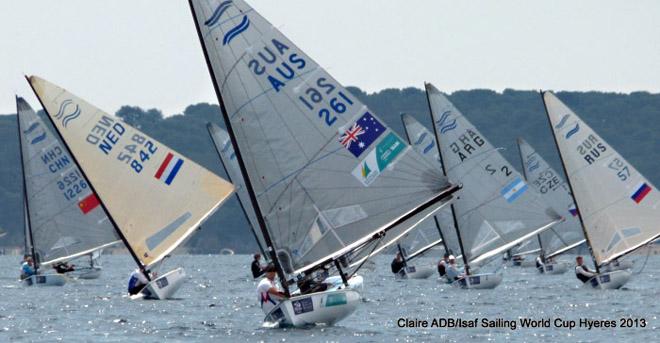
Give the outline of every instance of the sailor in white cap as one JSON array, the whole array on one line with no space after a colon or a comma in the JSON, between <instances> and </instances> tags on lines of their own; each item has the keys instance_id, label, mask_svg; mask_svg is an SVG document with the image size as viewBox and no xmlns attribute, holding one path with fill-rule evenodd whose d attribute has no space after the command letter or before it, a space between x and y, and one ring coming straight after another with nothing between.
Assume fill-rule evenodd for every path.
<instances>
[{"instance_id":1,"label":"sailor in white cap","mask_svg":"<svg viewBox=\"0 0 660 343\"><path fill-rule=\"evenodd\" d=\"M451 283L458 279L459 279L459 274L460 274L457 268L455 256L451 255L450 255L448 259L448 264L446 268L446 274L445 276L448 282Z\"/></svg>"}]
</instances>

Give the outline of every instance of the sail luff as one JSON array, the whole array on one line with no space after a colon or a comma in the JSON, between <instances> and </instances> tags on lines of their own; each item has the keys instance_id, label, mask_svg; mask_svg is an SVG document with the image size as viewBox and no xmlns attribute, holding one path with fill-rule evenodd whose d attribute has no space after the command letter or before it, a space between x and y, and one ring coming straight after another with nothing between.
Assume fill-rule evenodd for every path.
<instances>
[{"instance_id":1,"label":"sail luff","mask_svg":"<svg viewBox=\"0 0 660 343\"><path fill-rule=\"evenodd\" d=\"M148 280L151 281L149 274L145 271L146 266L142 262L133 249L121 230L119 228L116 222L106 206L101 195L97 193L92 182L87 182L93 194L96 194L99 204L112 224L115 231L122 241L136 263ZM78 168L85 179L89 181L89 177L85 173L84 169L80 167L80 165L75 155L71 153L71 150L68 144L64 139L58 127L53 120L51 115L46 116L51 123L61 142L69 155L72 158L74 163ZM33 91L43 109L48 113L48 109L45 105L41 95L37 92L32 83L29 76L25 75L26 80Z\"/></svg>"},{"instance_id":2,"label":"sail luff","mask_svg":"<svg viewBox=\"0 0 660 343\"><path fill-rule=\"evenodd\" d=\"M600 267L593 252L588 233L586 229L582 215L582 211L580 211L580 207L576 198L575 195L571 179L566 168L565 162L560 149L558 140L555 131L553 130L553 126L548 109L545 98L545 92L541 91L540 93L544 106L545 113L548 120L548 124L553 137L555 143L555 147L559 155L562 168L566 181L569 186L571 196L575 205L582 230L585 237L586 242L589 247L590 253L596 269L597 273L600 273Z\"/></svg>"},{"instance_id":3,"label":"sail luff","mask_svg":"<svg viewBox=\"0 0 660 343\"><path fill-rule=\"evenodd\" d=\"M286 295L290 296L287 278L278 258L276 249L270 236L267 229L263 214L258 204L252 184L244 162L242 156L226 107L216 78L204 40L199 22L198 22L194 7L193 0L189 0L189 5L200 43L211 78L214 89L220 105L222 115L235 152L238 163L245 182L247 193L248 193L260 227L261 231L270 253L270 258L275 267L282 286Z\"/></svg>"},{"instance_id":4,"label":"sail luff","mask_svg":"<svg viewBox=\"0 0 660 343\"><path fill-rule=\"evenodd\" d=\"M35 275L38 271L39 264L38 257L36 254L35 247L33 239L32 230L28 200L27 189L27 184L25 170L24 149L21 136L21 132L22 130L20 122L19 113L20 110L18 105L19 103L19 97L16 95L17 114L16 115L17 127L21 165L23 188L23 194L25 213L25 220L26 234L30 237L26 237L26 243L29 242L29 246L34 266Z\"/></svg>"},{"instance_id":5,"label":"sail luff","mask_svg":"<svg viewBox=\"0 0 660 343\"><path fill-rule=\"evenodd\" d=\"M529 179L526 166L524 162L525 161L523 155L521 147L522 142L520 137L518 137L517 140L517 144L518 152L521 163L522 171L522 175L525 182L529 183ZM542 242L540 234L538 236L537 234L537 239L539 246L539 252L540 250L541 255L545 255L545 253L543 249Z\"/></svg>"},{"instance_id":6,"label":"sail luff","mask_svg":"<svg viewBox=\"0 0 660 343\"><path fill-rule=\"evenodd\" d=\"M213 145L220 160L222 166L230 182L241 185L241 187L245 187L245 184L244 180L232 180L230 169L232 167L228 165L231 161L225 161L225 157L220 148L224 143L216 141L215 132L217 130L222 130L219 128L214 128L213 124L207 122L207 129L211 138ZM264 258L269 258L263 245L257 233L259 223L253 221L248 213L247 206L250 204L244 204L243 201L239 195L238 189L236 193L236 198L248 224L250 225L250 229ZM239 171L239 177L242 177L240 170ZM254 213L254 219L256 220L256 213ZM234 149L232 145L231 147L232 151Z\"/></svg>"}]
</instances>

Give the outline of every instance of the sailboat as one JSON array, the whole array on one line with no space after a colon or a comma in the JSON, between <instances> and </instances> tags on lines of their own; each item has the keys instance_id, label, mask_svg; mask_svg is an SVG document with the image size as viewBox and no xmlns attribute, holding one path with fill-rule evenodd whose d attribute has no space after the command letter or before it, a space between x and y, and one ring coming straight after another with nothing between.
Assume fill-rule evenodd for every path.
<instances>
[{"instance_id":1,"label":"sailboat","mask_svg":"<svg viewBox=\"0 0 660 343\"><path fill-rule=\"evenodd\" d=\"M36 76L32 76L27 79L72 158L71 162L77 165L83 178L87 179L89 188L97 197L92 205L102 208L139 268L149 282L135 298L162 299L171 298L184 282L185 274L183 268L178 268L157 277L154 272L177 246L183 243L233 192L233 186L197 164L145 134L97 108L64 89Z\"/></svg>"},{"instance_id":2,"label":"sailboat","mask_svg":"<svg viewBox=\"0 0 660 343\"><path fill-rule=\"evenodd\" d=\"M624 285L631 278L631 272L624 270L606 271L607 266L660 237L660 213L657 208L660 198L660 194L655 186L642 175L574 112L563 103L551 92L543 92L542 95L548 119L568 182L580 222L598 274L584 285L598 289L616 289Z\"/></svg>"},{"instance_id":3,"label":"sailboat","mask_svg":"<svg viewBox=\"0 0 660 343\"><path fill-rule=\"evenodd\" d=\"M251 204L249 195L246 189L244 180L241 174L240 167L236 159L236 155L228 133L217 125L212 123L208 123L207 128L209 132L224 169L230 180L236 186L236 194L240 205L251 226L251 230L256 240L263 255L267 260L269 255L266 252L266 244L262 234L259 230L259 224L256 217L256 214ZM329 276L322 281L330 290L343 288L344 284L342 278L338 274L333 276ZM363 285L363 277L357 274L353 274L348 281L348 288L361 288Z\"/></svg>"},{"instance_id":4,"label":"sailboat","mask_svg":"<svg viewBox=\"0 0 660 343\"><path fill-rule=\"evenodd\" d=\"M563 213L566 220L536 236L541 258L545 260L542 267L539 271L545 274L561 274L566 272L568 266L564 263L558 263L552 260L558 256L579 246L586 242L577 217L577 210L570 194L569 188L562 178L536 151L533 147L522 138L518 138L517 142L523 169L523 175L527 183L544 198L546 202L558 213Z\"/></svg>"},{"instance_id":5,"label":"sailboat","mask_svg":"<svg viewBox=\"0 0 660 343\"><path fill-rule=\"evenodd\" d=\"M427 83L426 90L436 138L444 172L451 180L461 180L463 187L451 205L453 223L461 250L466 276L457 281L458 285L464 288L495 288L502 280L501 274L489 273L471 274L470 265L478 265L486 262L564 220L561 216L546 205L535 192L528 192L528 187L519 174L473 125L453 106L446 97L432 85Z\"/></svg>"},{"instance_id":6,"label":"sailboat","mask_svg":"<svg viewBox=\"0 0 660 343\"><path fill-rule=\"evenodd\" d=\"M433 266L417 265L411 265L413 260L423 256L428 252L442 244L442 238L433 239L431 235L436 228L434 223L432 227L427 226L430 220L432 222L434 218L430 218L419 224L419 228L403 237L396 247L398 252L402 258L404 263L404 268L394 275L396 279L426 279L435 273ZM437 231L434 232L437 236ZM408 245L408 248L403 247Z\"/></svg>"},{"instance_id":7,"label":"sailboat","mask_svg":"<svg viewBox=\"0 0 660 343\"><path fill-rule=\"evenodd\" d=\"M348 287L347 266L368 248L377 251L379 242L395 228L401 228L404 235L438 207L447 203L457 189L436 169L423 167L423 159L380 119L244 1L192 1L190 6L231 142L271 260L275 267L282 290L287 296L265 315L265 322L280 326L303 326L311 324L334 324L349 316L361 302L360 292ZM303 292L294 296L294 288L327 276L331 272L337 272L346 287L336 290Z\"/></svg>"},{"instance_id":8,"label":"sailboat","mask_svg":"<svg viewBox=\"0 0 660 343\"><path fill-rule=\"evenodd\" d=\"M23 285L63 285L66 281L65 275L49 272L38 274L41 270L61 262L67 262L121 242L104 212L98 205L97 197L91 190L88 182L73 162L71 157L57 138L23 98L16 97L18 126L24 188L24 202L26 241L26 253L32 256L36 275L22 280ZM87 270L81 269L75 273L77 277L90 278L98 277L101 270Z\"/></svg>"}]
</instances>

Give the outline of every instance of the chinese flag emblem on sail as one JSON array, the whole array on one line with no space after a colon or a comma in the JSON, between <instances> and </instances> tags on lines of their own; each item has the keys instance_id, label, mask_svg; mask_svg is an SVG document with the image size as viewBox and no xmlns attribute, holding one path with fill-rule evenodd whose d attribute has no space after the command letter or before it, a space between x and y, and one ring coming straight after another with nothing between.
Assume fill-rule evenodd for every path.
<instances>
[{"instance_id":1,"label":"chinese flag emblem on sail","mask_svg":"<svg viewBox=\"0 0 660 343\"><path fill-rule=\"evenodd\" d=\"M88 213L100 205L100 203L98 199L94 193L92 193L79 202L78 205L83 214L87 214Z\"/></svg>"}]
</instances>

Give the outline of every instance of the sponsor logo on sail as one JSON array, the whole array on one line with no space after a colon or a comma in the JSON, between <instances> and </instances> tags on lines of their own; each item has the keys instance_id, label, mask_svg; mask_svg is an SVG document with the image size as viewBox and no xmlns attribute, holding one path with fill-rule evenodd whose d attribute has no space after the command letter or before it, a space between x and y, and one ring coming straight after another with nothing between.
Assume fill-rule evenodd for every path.
<instances>
[{"instance_id":1,"label":"sponsor logo on sail","mask_svg":"<svg viewBox=\"0 0 660 343\"><path fill-rule=\"evenodd\" d=\"M94 193L91 193L91 194L87 196L80 201L79 200L78 206L82 213L86 215L100 205L100 201Z\"/></svg>"},{"instance_id":2,"label":"sponsor logo on sail","mask_svg":"<svg viewBox=\"0 0 660 343\"><path fill-rule=\"evenodd\" d=\"M415 142L414 145L419 145L424 141L427 136L427 133L425 132L423 132L418 138Z\"/></svg>"},{"instance_id":3,"label":"sponsor logo on sail","mask_svg":"<svg viewBox=\"0 0 660 343\"><path fill-rule=\"evenodd\" d=\"M36 135L34 138L27 138L30 140L30 144L33 145L43 141L46 139L47 135L45 130L40 130ZM23 132L27 137L27 135L31 135L37 128L40 128L40 124L39 122L35 122L30 125L28 129L24 130Z\"/></svg>"},{"instance_id":4,"label":"sponsor logo on sail","mask_svg":"<svg viewBox=\"0 0 660 343\"><path fill-rule=\"evenodd\" d=\"M444 134L457 128L457 126L456 119L450 117L452 115L451 111L445 111L441 116L439 120L436 121L436 123L440 129L440 134Z\"/></svg>"},{"instance_id":5,"label":"sponsor logo on sail","mask_svg":"<svg viewBox=\"0 0 660 343\"><path fill-rule=\"evenodd\" d=\"M571 115L568 114L564 115L557 125L555 125L555 129L559 130L559 129L563 128L570 116Z\"/></svg>"},{"instance_id":6,"label":"sponsor logo on sail","mask_svg":"<svg viewBox=\"0 0 660 343\"><path fill-rule=\"evenodd\" d=\"M567 140L569 139L578 132L579 132L580 128L579 123L576 123L575 127L567 132L565 136L565 137Z\"/></svg>"},{"instance_id":7,"label":"sponsor logo on sail","mask_svg":"<svg viewBox=\"0 0 660 343\"><path fill-rule=\"evenodd\" d=\"M387 129L379 121L368 112L361 116L351 127L343 132L339 137L339 142L357 158L366 150L370 147L370 145Z\"/></svg>"},{"instance_id":8,"label":"sponsor logo on sail","mask_svg":"<svg viewBox=\"0 0 660 343\"><path fill-rule=\"evenodd\" d=\"M508 203L512 203L523 194L524 194L527 189L527 185L524 181L517 177L515 180L501 190L501 195L506 199Z\"/></svg>"},{"instance_id":9,"label":"sponsor logo on sail","mask_svg":"<svg viewBox=\"0 0 660 343\"><path fill-rule=\"evenodd\" d=\"M230 1L225 1L219 4L218 6L213 13L212 16L205 21L204 25L210 27L214 26L225 12L231 5L234 2L229 0Z\"/></svg>"},{"instance_id":10,"label":"sponsor logo on sail","mask_svg":"<svg viewBox=\"0 0 660 343\"><path fill-rule=\"evenodd\" d=\"M377 144L376 148L372 150L358 166L354 169L352 173L364 186L368 186L376 180L376 179L385 169L393 164L398 156L404 151L406 146L400 138L393 133L391 131L382 141Z\"/></svg>"},{"instance_id":11,"label":"sponsor logo on sail","mask_svg":"<svg viewBox=\"0 0 660 343\"><path fill-rule=\"evenodd\" d=\"M30 127L22 132L25 134L29 134L34 131L34 130L40 126L39 122L35 122L28 126Z\"/></svg>"},{"instance_id":12,"label":"sponsor logo on sail","mask_svg":"<svg viewBox=\"0 0 660 343\"><path fill-rule=\"evenodd\" d=\"M652 189L647 183L643 182L642 182L635 188L635 192L632 193L631 198L636 203L638 204L642 202L646 196L650 193Z\"/></svg>"},{"instance_id":13,"label":"sponsor logo on sail","mask_svg":"<svg viewBox=\"0 0 660 343\"><path fill-rule=\"evenodd\" d=\"M154 176L155 178L165 182L165 184L169 185L173 182L184 162L183 158L175 157L172 153L168 153L158 169Z\"/></svg>"},{"instance_id":14,"label":"sponsor logo on sail","mask_svg":"<svg viewBox=\"0 0 660 343\"><path fill-rule=\"evenodd\" d=\"M540 161L537 160L535 155L531 157L529 157L528 164L528 172L532 172L540 167Z\"/></svg>"},{"instance_id":15,"label":"sponsor logo on sail","mask_svg":"<svg viewBox=\"0 0 660 343\"><path fill-rule=\"evenodd\" d=\"M433 140L423 149L423 153L426 154L432 150L435 145L435 141Z\"/></svg>"}]
</instances>

